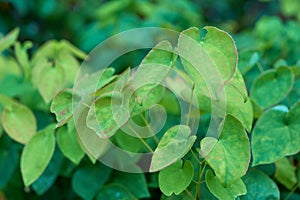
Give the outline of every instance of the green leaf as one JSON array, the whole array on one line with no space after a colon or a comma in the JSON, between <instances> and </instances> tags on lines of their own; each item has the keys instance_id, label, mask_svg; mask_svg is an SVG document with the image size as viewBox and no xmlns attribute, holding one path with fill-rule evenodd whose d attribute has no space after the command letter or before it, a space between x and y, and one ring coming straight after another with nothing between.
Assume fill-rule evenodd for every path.
<instances>
[{"instance_id":1,"label":"green leaf","mask_svg":"<svg viewBox=\"0 0 300 200\"><path fill-rule=\"evenodd\" d=\"M274 176L276 180L287 188L287 189L292 190L293 188L297 183L297 179L295 171L295 166L293 166L289 159L285 157L275 162L275 166L276 168L275 172L275 176Z\"/></svg>"},{"instance_id":2,"label":"green leaf","mask_svg":"<svg viewBox=\"0 0 300 200\"><path fill-rule=\"evenodd\" d=\"M72 188L75 192L77 194L81 197L87 200L89 200L93 199L97 192L105 183L108 179L110 175L111 171L111 169L99 163L92 165L91 163L87 163L77 169L72 178Z\"/></svg>"},{"instance_id":3,"label":"green leaf","mask_svg":"<svg viewBox=\"0 0 300 200\"><path fill-rule=\"evenodd\" d=\"M109 68L104 71L100 71L95 78L99 78L100 75L100 80L98 81L97 88L98 88L93 94L96 96L100 96L106 93L109 93L113 91L117 91L119 92L123 91L123 90L128 82L129 77L131 72L130 68L128 68L119 75L115 77L111 77L110 75L113 69ZM110 82L115 79L117 79L113 82Z\"/></svg>"},{"instance_id":4,"label":"green leaf","mask_svg":"<svg viewBox=\"0 0 300 200\"><path fill-rule=\"evenodd\" d=\"M0 39L0 53L8 48L14 44L17 39L17 38L19 34L20 30L19 28L16 28L11 31L4 37Z\"/></svg>"},{"instance_id":5,"label":"green leaf","mask_svg":"<svg viewBox=\"0 0 300 200\"><path fill-rule=\"evenodd\" d=\"M25 106L16 102L12 101L13 102L5 102L11 104L9 105L4 105L4 109L2 113L2 125L4 129L9 136L16 141L20 143L25 144L35 135L37 126L35 117L31 110Z\"/></svg>"},{"instance_id":6,"label":"green leaf","mask_svg":"<svg viewBox=\"0 0 300 200\"><path fill-rule=\"evenodd\" d=\"M130 192L128 189L123 186L122 185L113 183L114 184L108 184L102 187L95 199L98 200L104 200L102 199L109 200L137 200Z\"/></svg>"},{"instance_id":7,"label":"green leaf","mask_svg":"<svg viewBox=\"0 0 300 200\"><path fill-rule=\"evenodd\" d=\"M32 43L27 41L28 42L25 42L23 46L22 46L20 42L16 42L14 46L15 51L15 55L18 62L21 67L22 67L25 77L26 80L29 80L30 75L31 71L30 66L29 56L27 50L32 47Z\"/></svg>"},{"instance_id":8,"label":"green leaf","mask_svg":"<svg viewBox=\"0 0 300 200\"><path fill-rule=\"evenodd\" d=\"M52 158L51 159L48 166L47 167L43 173L32 185L32 187L37 194L40 195L44 194L54 183L58 176L61 169L62 164L63 160L63 156L60 151L56 148Z\"/></svg>"},{"instance_id":9,"label":"green leaf","mask_svg":"<svg viewBox=\"0 0 300 200\"><path fill-rule=\"evenodd\" d=\"M144 85L137 89L134 93L138 94L139 98L142 98L142 103L139 103L137 96L131 95L131 99L128 94L127 96L125 93L125 98L130 98L130 105L131 116L135 116L142 113L142 112L146 111L154 105L158 103L164 95L164 87L160 85L155 86L152 84L147 84L149 85Z\"/></svg>"},{"instance_id":10,"label":"green leaf","mask_svg":"<svg viewBox=\"0 0 300 200\"><path fill-rule=\"evenodd\" d=\"M192 135L191 136L191 131L189 127L185 125L178 125L172 127L166 131L166 132L161 139L158 145L153 154L150 169L151 172L157 171L162 169L180 159L190 150L194 143L196 139L196 136Z\"/></svg>"},{"instance_id":11,"label":"green leaf","mask_svg":"<svg viewBox=\"0 0 300 200\"><path fill-rule=\"evenodd\" d=\"M85 59L87 57L86 53L82 51L76 47L71 43L69 41L63 40L61 42L60 40L60 45L62 48L67 50L73 54L77 57L81 59Z\"/></svg>"},{"instance_id":12,"label":"green leaf","mask_svg":"<svg viewBox=\"0 0 300 200\"><path fill-rule=\"evenodd\" d=\"M243 195L247 193L247 190L245 185L241 179L238 179L229 186L227 187L225 187L221 184L216 176L214 176L213 172L210 170L209 169L206 173L206 183L209 189L213 195L219 199L226 200L235 200L238 196Z\"/></svg>"},{"instance_id":13,"label":"green leaf","mask_svg":"<svg viewBox=\"0 0 300 200\"><path fill-rule=\"evenodd\" d=\"M252 86L251 91L251 97L255 102L258 105L263 109L268 108L278 103L287 96L291 89L292 89L294 81L294 77L293 73L291 69L287 67L280 67L278 68L269 70L263 73L257 78Z\"/></svg>"},{"instance_id":14,"label":"green leaf","mask_svg":"<svg viewBox=\"0 0 300 200\"><path fill-rule=\"evenodd\" d=\"M114 136L114 138L119 147L126 151L134 152L139 153L137 152L141 152L141 150L145 148L145 146L143 142L138 138L130 135L126 133L121 130L119 130Z\"/></svg>"},{"instance_id":15,"label":"green leaf","mask_svg":"<svg viewBox=\"0 0 300 200\"><path fill-rule=\"evenodd\" d=\"M253 117L253 110L251 102L248 96L245 84L242 76L238 70L237 71L234 77L225 88L226 100L226 113L231 115L238 119L242 124L245 129L250 132L252 127Z\"/></svg>"},{"instance_id":16,"label":"green leaf","mask_svg":"<svg viewBox=\"0 0 300 200\"><path fill-rule=\"evenodd\" d=\"M87 117L86 122L87 126L91 129L95 131L101 138L105 138L113 136L120 128L122 126L129 120L130 115L128 110L123 104L123 100L124 96L118 92L112 92L111 94L103 95L96 99L92 104Z\"/></svg>"},{"instance_id":17,"label":"green leaf","mask_svg":"<svg viewBox=\"0 0 300 200\"><path fill-rule=\"evenodd\" d=\"M44 66L40 71L37 82L39 82L38 83L37 87L43 99L46 103L48 103L63 89L65 81L65 73L63 69L63 68L58 65L54 66Z\"/></svg>"},{"instance_id":18,"label":"green leaf","mask_svg":"<svg viewBox=\"0 0 300 200\"><path fill-rule=\"evenodd\" d=\"M263 172L253 169L249 170L246 175L242 178L246 186L247 190L247 194L239 198L242 200L265 199L268 199L279 200L280 198L279 190L275 182L265 174Z\"/></svg>"},{"instance_id":19,"label":"green leaf","mask_svg":"<svg viewBox=\"0 0 300 200\"><path fill-rule=\"evenodd\" d=\"M139 173L133 173L119 172L115 172L114 175L113 182L116 183L120 184L127 188L129 192L135 196L135 197L139 199L144 198L148 198L150 197L150 193L149 193L147 184L145 176L145 174Z\"/></svg>"},{"instance_id":20,"label":"green leaf","mask_svg":"<svg viewBox=\"0 0 300 200\"><path fill-rule=\"evenodd\" d=\"M64 71L65 79L68 85L73 85L78 71L80 66L79 62L78 61L74 56L69 53L61 53L57 55L57 59L56 62L62 67Z\"/></svg>"},{"instance_id":21,"label":"green leaf","mask_svg":"<svg viewBox=\"0 0 300 200\"><path fill-rule=\"evenodd\" d=\"M283 157L288 155L292 155L296 153L300 150L300 132L299 134L300 126L300 101L291 108L289 112L287 108L283 106L278 106L272 109L265 112L258 120L254 128L252 135L252 142L253 166L261 164L271 163Z\"/></svg>"},{"instance_id":22,"label":"green leaf","mask_svg":"<svg viewBox=\"0 0 300 200\"><path fill-rule=\"evenodd\" d=\"M11 139L4 135L5 136L0 137L0 178L1 176L0 183L0 189L2 189L8 182L11 178L14 172L18 166L19 164L19 156L17 146L13 143Z\"/></svg>"},{"instance_id":23,"label":"green leaf","mask_svg":"<svg viewBox=\"0 0 300 200\"><path fill-rule=\"evenodd\" d=\"M72 102L73 94L71 89L64 89L64 90L57 94L55 98L53 100L50 109L50 111L56 115L56 119L58 122L57 127L59 127L65 124L69 121L73 114L73 100Z\"/></svg>"},{"instance_id":24,"label":"green leaf","mask_svg":"<svg viewBox=\"0 0 300 200\"><path fill-rule=\"evenodd\" d=\"M155 87L161 84L165 78L166 78L172 67L175 63L176 59L174 59L173 51L172 46L168 41L162 41L155 46L146 56L142 61L134 75L133 83L136 96L136 101L140 104L144 104L144 101L148 98L150 98L151 94ZM142 91L138 89L146 85L148 85ZM147 77L147 79L144 78Z\"/></svg>"},{"instance_id":25,"label":"green leaf","mask_svg":"<svg viewBox=\"0 0 300 200\"><path fill-rule=\"evenodd\" d=\"M89 157L94 164L98 158L106 153L106 152L110 147L111 143L110 140L105 139L101 139L96 133L87 127L86 123L86 119L88 112L90 108L85 105L80 105L78 112L78 114L74 115L75 117L74 121L76 125L77 134L78 138L78 142L79 142L82 148Z\"/></svg>"},{"instance_id":26,"label":"green leaf","mask_svg":"<svg viewBox=\"0 0 300 200\"><path fill-rule=\"evenodd\" d=\"M184 165L182 160L180 160L159 172L159 186L161 190L165 195L169 196L173 194L178 195L182 192L188 187L192 180L194 175L194 169L192 163L188 160L184 162Z\"/></svg>"},{"instance_id":27,"label":"green leaf","mask_svg":"<svg viewBox=\"0 0 300 200\"><path fill-rule=\"evenodd\" d=\"M23 150L21 157L21 170L24 183L26 187L27 187L37 180L44 171L49 163L54 152L55 147L55 143L54 130L55 125L49 125L49 126L36 134L26 145Z\"/></svg>"},{"instance_id":28,"label":"green leaf","mask_svg":"<svg viewBox=\"0 0 300 200\"><path fill-rule=\"evenodd\" d=\"M182 32L179 37L178 47L180 56L185 69L198 88L206 95L214 99L218 99L218 93L222 88L225 85L232 79L237 67L237 50L233 40L229 34L221 30L214 27L207 26L203 28L208 32L201 41L199 29L193 27ZM221 84L217 84L219 79Z\"/></svg>"},{"instance_id":29,"label":"green leaf","mask_svg":"<svg viewBox=\"0 0 300 200\"><path fill-rule=\"evenodd\" d=\"M225 186L230 186L234 182L244 175L247 171L250 160L250 145L248 137L242 125L238 120L233 117L228 115L223 122L221 130L219 133L219 140L211 137L205 137L201 142L201 153L212 169L213 169L221 184Z\"/></svg>"},{"instance_id":30,"label":"green leaf","mask_svg":"<svg viewBox=\"0 0 300 200\"><path fill-rule=\"evenodd\" d=\"M57 137L57 142L59 147L64 155L75 164L78 165L85 154L80 145L77 139L76 134L76 130L75 126L73 122L69 122L72 124L67 127L62 127L58 130L56 135Z\"/></svg>"}]
</instances>

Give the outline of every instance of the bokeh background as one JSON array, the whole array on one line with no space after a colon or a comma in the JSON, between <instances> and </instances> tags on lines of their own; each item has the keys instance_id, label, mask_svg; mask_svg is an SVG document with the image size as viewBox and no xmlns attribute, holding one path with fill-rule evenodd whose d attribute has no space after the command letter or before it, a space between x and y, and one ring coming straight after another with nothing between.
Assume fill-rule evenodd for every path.
<instances>
[{"instance_id":1,"label":"bokeh background","mask_svg":"<svg viewBox=\"0 0 300 200\"><path fill-rule=\"evenodd\" d=\"M16 27L20 28L19 40L23 42L28 40L33 42L33 47L29 51L30 56L45 42L54 39L58 40L66 39L88 54L96 45L110 36L129 29L141 27L161 27L181 31L192 26L200 28L206 25L215 26L228 32L233 36L239 51L239 68L244 77L247 87L250 88L256 78L262 71L272 68L277 65L300 65L300 0L226 0L213 1L201 0L119 0L115 1L93 0L20 0L0 0L0 34L3 35ZM24 188L18 167L20 162L16 159L9 179L2 179L8 170L5 166L0 164L0 200L13 199L82 199L72 188L71 182L76 166L69 162L63 162L59 172L60 176L45 191L38 188ZM300 99L300 82L298 76L293 90L285 100L285 104L290 106ZM156 176L147 176L147 185L151 194L151 199L159 199L161 194L154 180ZM35 114L39 117L39 127L43 127L54 119L50 115L35 110ZM7 86L9 82L0 74L0 93L12 96ZM133 59L128 56L121 63L126 67L135 65L141 60ZM123 176L124 185L128 184L132 178L115 172L113 176L118 180L118 176ZM94 174L82 170L83 175L86 179L87 184L94 184L88 180L93 178ZM267 166L261 169L271 176L274 171L273 166ZM285 187L281 186L283 196L290 193ZM300 195L296 194L291 195L289 199L300 199ZM0 66L0 73L4 72L5 66ZM84 192L89 189L79 188ZM4 142L3 136L2 147Z\"/></svg>"}]
</instances>

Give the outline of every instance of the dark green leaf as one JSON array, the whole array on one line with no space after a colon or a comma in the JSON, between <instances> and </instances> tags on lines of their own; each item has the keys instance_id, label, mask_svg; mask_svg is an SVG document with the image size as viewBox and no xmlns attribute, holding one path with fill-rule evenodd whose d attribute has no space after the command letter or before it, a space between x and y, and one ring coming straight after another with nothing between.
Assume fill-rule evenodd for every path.
<instances>
[{"instance_id":1,"label":"dark green leaf","mask_svg":"<svg viewBox=\"0 0 300 200\"><path fill-rule=\"evenodd\" d=\"M246 175L242 178L246 186L247 190L247 194L243 196L240 197L241 200L268 199L273 200L279 200L279 190L275 182L265 174L264 173L254 169L248 171Z\"/></svg>"},{"instance_id":2,"label":"dark green leaf","mask_svg":"<svg viewBox=\"0 0 300 200\"><path fill-rule=\"evenodd\" d=\"M273 69L269 70L261 74L255 81L251 89L251 97L255 102L258 105L263 109L268 108L278 103L285 97L286 97L292 88L294 81L294 77L293 73L291 69L287 67L279 67L281 68Z\"/></svg>"},{"instance_id":3,"label":"dark green leaf","mask_svg":"<svg viewBox=\"0 0 300 200\"><path fill-rule=\"evenodd\" d=\"M123 186L119 184L108 184L104 186L103 186L96 197L96 200L133 200L137 200L130 192L128 189Z\"/></svg>"},{"instance_id":4,"label":"dark green leaf","mask_svg":"<svg viewBox=\"0 0 300 200\"><path fill-rule=\"evenodd\" d=\"M253 166L266 163L271 163L287 155L291 155L297 153L300 149L300 139L299 135L300 125L300 102L292 107L289 112L287 108L283 106L278 106L272 109L267 111L261 116L257 122L253 131L252 136Z\"/></svg>"},{"instance_id":5,"label":"dark green leaf","mask_svg":"<svg viewBox=\"0 0 300 200\"><path fill-rule=\"evenodd\" d=\"M114 175L113 182L120 184L126 188L130 191L130 193L134 195L137 199L146 198L150 197L150 193L149 193L147 184L145 176L145 174L137 173L131 173L119 172L115 172Z\"/></svg>"},{"instance_id":6,"label":"dark green leaf","mask_svg":"<svg viewBox=\"0 0 300 200\"><path fill-rule=\"evenodd\" d=\"M81 197L87 200L89 200L93 199L97 192L104 184L108 179L110 175L111 169L99 163L94 164L93 166L90 162L78 168L72 178L72 187L75 192Z\"/></svg>"}]
</instances>

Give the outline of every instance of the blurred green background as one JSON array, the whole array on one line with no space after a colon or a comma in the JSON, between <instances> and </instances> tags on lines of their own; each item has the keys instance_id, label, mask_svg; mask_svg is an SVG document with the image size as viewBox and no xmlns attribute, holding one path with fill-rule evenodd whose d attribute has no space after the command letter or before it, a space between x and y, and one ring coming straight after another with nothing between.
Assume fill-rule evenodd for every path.
<instances>
[{"instance_id":1,"label":"blurred green background","mask_svg":"<svg viewBox=\"0 0 300 200\"><path fill-rule=\"evenodd\" d=\"M300 64L300 0L221 0L217 1L195 0L124 0L114 1L92 0L16 0L6 1L0 0L0 34L4 35L15 27L20 27L19 41L25 41L29 40L33 42L33 47L28 52L32 56L39 46L51 39L67 39L80 49L88 53L100 42L112 35L128 29L143 27L162 27L180 31L193 26L200 28L206 25L215 26L228 32L233 36L239 51L239 68L244 77L248 89L251 88L252 83L261 72L274 66L285 65L291 66ZM8 172L9 166L0 165L0 199L82 199L72 190L71 181L76 166L65 159L58 159L62 167L56 172L60 177L56 180L52 180L52 184L46 190L35 188L24 188L19 170L19 155L22 148L18 143L15 147L19 153L9 162L14 164ZM284 103L289 106L300 100L300 88L299 71L294 88ZM88 172L92 169L103 168L100 164L93 167L86 159L80 164L80 170L76 170L77 176L95 176ZM151 194L151 199L159 199L161 194L154 179L155 175L147 177L147 186ZM36 109L35 113L38 118L38 127L42 127L54 121L53 115L41 112ZM5 85L8 84L0 73L0 92L15 98L14 94L10 95ZM0 147L3 148L13 142L7 137L2 137ZM267 166L265 170L263 165L262 170L272 175L274 166ZM7 181L1 178L1 174L7 173L11 174ZM283 197L290 192L280 185ZM292 194L291 199L300 199L299 194ZM55 153L57 158L62 157L61 153L58 149ZM116 171L110 179L114 180L119 175ZM110 173L110 169L104 168L103 173ZM0 66L0 72L4 71L4 66ZM133 177L126 177L130 181Z\"/></svg>"}]
</instances>

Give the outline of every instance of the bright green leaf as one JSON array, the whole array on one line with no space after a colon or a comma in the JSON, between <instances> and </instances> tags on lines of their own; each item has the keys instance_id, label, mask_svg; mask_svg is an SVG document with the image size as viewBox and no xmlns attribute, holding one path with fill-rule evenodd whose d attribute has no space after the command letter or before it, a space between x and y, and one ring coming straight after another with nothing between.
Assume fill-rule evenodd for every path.
<instances>
[{"instance_id":1,"label":"bright green leaf","mask_svg":"<svg viewBox=\"0 0 300 200\"><path fill-rule=\"evenodd\" d=\"M159 186L161 190L165 195L169 196L173 194L178 195L182 192L188 187L192 180L194 175L194 169L192 163L188 160L184 162L184 165L182 160L180 160L175 163L164 169L159 173Z\"/></svg>"},{"instance_id":2,"label":"bright green leaf","mask_svg":"<svg viewBox=\"0 0 300 200\"><path fill-rule=\"evenodd\" d=\"M57 137L57 142L59 147L64 155L75 164L79 164L81 160L84 156L84 153L79 143L78 142L76 135L76 130L75 126L73 122L69 122L73 125L69 125L68 128L64 126L65 127L62 127L58 130L56 135Z\"/></svg>"},{"instance_id":3,"label":"bright green leaf","mask_svg":"<svg viewBox=\"0 0 300 200\"><path fill-rule=\"evenodd\" d=\"M161 84L167 76L175 62L172 46L168 41L162 41L155 46L146 56L142 61L137 70L134 76L133 84L136 96L136 100L139 104L143 104L146 99L151 97L151 94L155 87ZM138 89L146 85L148 85L142 91ZM144 78L147 77L147 79Z\"/></svg>"},{"instance_id":4,"label":"bright green leaf","mask_svg":"<svg viewBox=\"0 0 300 200\"><path fill-rule=\"evenodd\" d=\"M63 69L63 68L58 65L54 67L52 66L46 66L42 68L39 74L38 79L38 84L37 86L40 93L45 102L48 103L63 89L65 81L65 73Z\"/></svg>"},{"instance_id":5,"label":"bright green leaf","mask_svg":"<svg viewBox=\"0 0 300 200\"><path fill-rule=\"evenodd\" d=\"M218 93L220 89L232 79L237 67L237 50L233 40L229 34L221 30L214 27L207 26L203 28L208 32L201 41L199 29L195 28L191 28L182 32L179 37L178 47L180 56L185 69L198 88L206 95L214 99L218 99Z\"/></svg>"},{"instance_id":6,"label":"bright green leaf","mask_svg":"<svg viewBox=\"0 0 300 200\"><path fill-rule=\"evenodd\" d=\"M26 145L23 150L21 157L21 170L23 179L25 186L29 186L36 180L37 180L44 171L49 163L54 152L55 146L54 125L49 125L49 126L36 134Z\"/></svg>"},{"instance_id":7,"label":"bright green leaf","mask_svg":"<svg viewBox=\"0 0 300 200\"><path fill-rule=\"evenodd\" d=\"M123 104L123 95L117 92L113 92L113 93L101 96L93 102L90 109L86 120L87 126L93 130L101 137L105 138L110 137L116 133L120 127L124 125L128 121L130 116L128 110Z\"/></svg>"},{"instance_id":8,"label":"bright green leaf","mask_svg":"<svg viewBox=\"0 0 300 200\"><path fill-rule=\"evenodd\" d=\"M11 31L4 37L0 39L0 53L8 48L14 44L17 39L17 38L19 34L20 30L19 28L16 28Z\"/></svg>"},{"instance_id":9,"label":"bright green leaf","mask_svg":"<svg viewBox=\"0 0 300 200\"><path fill-rule=\"evenodd\" d=\"M219 133L219 139L208 137L204 138L201 142L201 152L205 159L214 171L220 182L222 184L225 186L230 186L234 182L243 176L247 171L250 160L250 145L248 137L241 123L236 119L232 116L228 115L223 123L223 127ZM216 140L213 143L212 140Z\"/></svg>"},{"instance_id":10,"label":"bright green leaf","mask_svg":"<svg viewBox=\"0 0 300 200\"><path fill-rule=\"evenodd\" d=\"M184 125L178 125L168 129L164 135L161 139L157 147L154 152L151 163L150 170L152 172L160 170L180 159L190 150L194 143L196 139L196 136L192 135L191 136L191 131L189 127Z\"/></svg>"},{"instance_id":11,"label":"bright green leaf","mask_svg":"<svg viewBox=\"0 0 300 200\"><path fill-rule=\"evenodd\" d=\"M49 164L43 173L32 185L32 187L37 194L41 195L45 193L54 183L58 176L61 169L63 158L61 152L56 149L49 163Z\"/></svg>"},{"instance_id":12,"label":"bright green leaf","mask_svg":"<svg viewBox=\"0 0 300 200\"><path fill-rule=\"evenodd\" d=\"M219 199L226 200L235 200L238 196L243 195L247 193L247 190L245 185L241 179L238 179L229 186L227 187L225 187L221 184L216 176L214 176L213 172L210 170L209 169L206 173L206 183L209 189L213 195Z\"/></svg>"},{"instance_id":13,"label":"bright green leaf","mask_svg":"<svg viewBox=\"0 0 300 200\"><path fill-rule=\"evenodd\" d=\"M5 105L2 114L2 125L7 134L13 139L18 142L25 144L35 135L37 126L36 121L36 119L34 115L30 109L23 105L15 102L12 102L11 104L5 107Z\"/></svg>"},{"instance_id":14,"label":"bright green leaf","mask_svg":"<svg viewBox=\"0 0 300 200\"><path fill-rule=\"evenodd\" d=\"M58 122L57 127L61 126L65 124L69 121L72 116L73 112L72 102L73 94L71 89L64 89L64 90L57 94L57 95L53 100L51 106L50 111L56 115L56 119Z\"/></svg>"}]
</instances>

